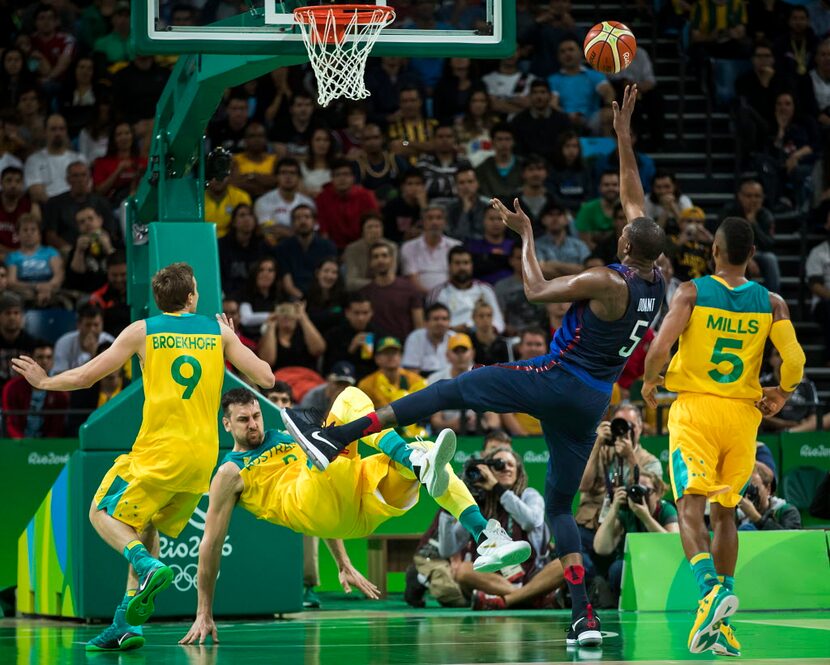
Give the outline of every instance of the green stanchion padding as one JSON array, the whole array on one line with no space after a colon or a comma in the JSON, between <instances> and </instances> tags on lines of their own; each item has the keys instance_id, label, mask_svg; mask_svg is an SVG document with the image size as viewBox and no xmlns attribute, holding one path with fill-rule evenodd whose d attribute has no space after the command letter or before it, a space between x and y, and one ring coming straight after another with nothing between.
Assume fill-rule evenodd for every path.
<instances>
[{"instance_id":1,"label":"green stanchion padding","mask_svg":"<svg viewBox=\"0 0 830 665\"><path fill-rule=\"evenodd\" d=\"M823 531L768 531L764 532L739 532L739 552L735 576L741 610L826 609L830 591L830 562L828 558L827 537ZM690 567L683 554L679 534L638 534L627 535L620 609L647 611L688 611L695 608L699 593Z\"/></svg>"}]
</instances>

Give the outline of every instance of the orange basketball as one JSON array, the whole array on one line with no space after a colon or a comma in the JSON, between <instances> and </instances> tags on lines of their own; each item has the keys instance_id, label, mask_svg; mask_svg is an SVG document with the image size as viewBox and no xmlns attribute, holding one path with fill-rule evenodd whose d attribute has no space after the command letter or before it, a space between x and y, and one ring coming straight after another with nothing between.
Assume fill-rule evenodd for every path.
<instances>
[{"instance_id":1,"label":"orange basketball","mask_svg":"<svg viewBox=\"0 0 830 665\"><path fill-rule=\"evenodd\" d=\"M637 49L636 38L630 29L623 24L615 21L604 21L593 26L588 32L584 42L584 55L589 65L598 71L607 74L618 73L630 65L634 59Z\"/></svg>"}]
</instances>

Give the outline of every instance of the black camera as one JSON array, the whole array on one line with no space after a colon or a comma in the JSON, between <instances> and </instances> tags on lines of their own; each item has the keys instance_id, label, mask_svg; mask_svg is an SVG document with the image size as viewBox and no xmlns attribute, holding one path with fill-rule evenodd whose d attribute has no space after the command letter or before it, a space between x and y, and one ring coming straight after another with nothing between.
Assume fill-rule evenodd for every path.
<instances>
[{"instance_id":1,"label":"black camera","mask_svg":"<svg viewBox=\"0 0 830 665\"><path fill-rule=\"evenodd\" d=\"M646 497L651 493L651 489L639 484L634 484L626 488L627 496L633 503L643 505Z\"/></svg>"},{"instance_id":2,"label":"black camera","mask_svg":"<svg viewBox=\"0 0 830 665\"><path fill-rule=\"evenodd\" d=\"M633 427L630 422L623 418L618 417L611 420L610 424L611 434L611 438L604 440L605 445L613 446L617 439L626 437L628 434L633 432Z\"/></svg>"},{"instance_id":3,"label":"black camera","mask_svg":"<svg viewBox=\"0 0 830 665\"><path fill-rule=\"evenodd\" d=\"M744 495L753 505L759 511L760 501L760 497L758 488L754 485L750 483L747 487Z\"/></svg>"},{"instance_id":4,"label":"black camera","mask_svg":"<svg viewBox=\"0 0 830 665\"><path fill-rule=\"evenodd\" d=\"M491 459L487 460L474 458L469 458L465 464L462 476L462 478L466 484L473 485L483 481L483 476L477 465L485 465L496 471L503 471L507 467L503 460L497 459Z\"/></svg>"}]
</instances>

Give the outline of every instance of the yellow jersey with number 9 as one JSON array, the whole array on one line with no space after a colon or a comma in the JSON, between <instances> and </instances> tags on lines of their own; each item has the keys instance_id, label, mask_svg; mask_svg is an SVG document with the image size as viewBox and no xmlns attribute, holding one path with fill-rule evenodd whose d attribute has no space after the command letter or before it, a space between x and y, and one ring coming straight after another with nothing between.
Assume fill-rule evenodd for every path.
<instances>
[{"instance_id":1,"label":"yellow jersey with number 9","mask_svg":"<svg viewBox=\"0 0 830 665\"><path fill-rule=\"evenodd\" d=\"M132 473L148 482L162 486L168 491L203 492L208 491L210 478L218 457L218 418L225 367L220 326L216 320L196 314L162 314L146 319L146 338L143 371L144 404L141 427L130 455Z\"/></svg>"},{"instance_id":2,"label":"yellow jersey with number 9","mask_svg":"<svg viewBox=\"0 0 830 665\"><path fill-rule=\"evenodd\" d=\"M733 288L718 276L706 276L693 280L697 290L696 303L687 326L680 337L678 351L670 363L665 382L666 387L673 392L695 392L736 399L761 399L762 393L759 378L765 345L773 322L772 310L768 289L752 281Z\"/></svg>"}]
</instances>

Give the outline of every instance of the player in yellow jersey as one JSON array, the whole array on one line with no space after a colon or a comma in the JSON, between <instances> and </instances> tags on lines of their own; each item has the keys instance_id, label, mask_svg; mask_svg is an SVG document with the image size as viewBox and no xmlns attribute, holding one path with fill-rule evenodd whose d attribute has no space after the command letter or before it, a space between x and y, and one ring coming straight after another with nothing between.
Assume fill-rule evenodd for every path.
<instances>
[{"instance_id":1,"label":"player in yellow jersey","mask_svg":"<svg viewBox=\"0 0 830 665\"><path fill-rule=\"evenodd\" d=\"M260 407L253 393L243 388L226 392L222 399L223 424L234 440L234 450L225 457L211 483L204 535L200 546L197 584L198 604L196 621L180 643L203 643L207 636L218 637L212 615L212 605L222 547L234 507L239 505L257 517L304 534L326 538L338 564L344 589L353 584L374 598L378 590L352 567L338 539L366 537L389 518L402 515L417 503L421 482L436 502L457 518L479 544L474 569L488 573L526 560L532 551L526 541L513 541L495 520L486 521L463 481L453 474L448 462L453 458L456 442L452 430L443 430L435 442L407 443L391 428L360 440L383 453L360 458L356 445L349 446L323 473L310 464L304 452L285 431L264 430ZM326 423L341 424L374 411L370 398L357 388L348 387L335 399Z\"/></svg>"},{"instance_id":2,"label":"player in yellow jersey","mask_svg":"<svg viewBox=\"0 0 830 665\"><path fill-rule=\"evenodd\" d=\"M90 522L105 542L125 556L130 564L126 594L117 609L112 625L87 644L87 651L124 650L143 646L142 626L154 609L154 597L172 581L172 571L158 560L159 530L175 538L190 518L202 494L207 490L218 453L217 420L226 359L256 383L266 388L275 384L271 368L240 342L225 316L216 319L195 314L198 300L197 284L191 266L177 262L158 271L152 281L153 297L163 314L130 324L121 332L110 347L84 365L50 377L27 355L11 361L15 369L36 389L64 391L86 388L124 365L135 353L142 364L145 399L140 430L130 453L119 456L102 481L90 508Z\"/></svg>"},{"instance_id":3,"label":"player in yellow jersey","mask_svg":"<svg viewBox=\"0 0 830 665\"><path fill-rule=\"evenodd\" d=\"M688 647L695 654L711 649L722 655L740 655L740 646L727 619L739 606L734 590L734 575L738 546L735 511L754 469L757 430L763 415L776 415L802 378L805 355L796 338L785 300L744 276L754 252L752 225L742 218L726 218L715 233L713 252L716 273L684 283L678 288L662 326L647 355L642 395L649 406L656 407L655 390L664 381L660 374L678 337L680 345L665 374L665 386L679 395L669 411L671 485L677 502L681 540L701 592L697 615L689 636ZM783 358L780 386L761 389L759 377L765 344L769 337ZM711 501L712 544L703 518L707 499Z\"/></svg>"}]
</instances>

